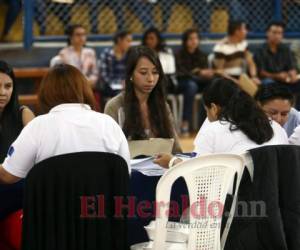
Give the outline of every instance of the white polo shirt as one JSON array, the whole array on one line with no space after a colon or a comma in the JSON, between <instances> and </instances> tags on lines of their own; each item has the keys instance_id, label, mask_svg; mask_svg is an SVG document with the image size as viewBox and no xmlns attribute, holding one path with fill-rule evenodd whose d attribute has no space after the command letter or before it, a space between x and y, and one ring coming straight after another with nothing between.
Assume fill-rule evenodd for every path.
<instances>
[{"instance_id":1,"label":"white polo shirt","mask_svg":"<svg viewBox=\"0 0 300 250\"><path fill-rule=\"evenodd\" d=\"M130 155L127 141L123 132L117 123L112 118L107 115L92 111L88 105L80 104L63 104L55 107L47 114L39 116L34 119L24 128L19 136L12 145L3 164L4 169L11 174L21 178L24 178L32 167L39 162L53 156L70 153L87 151L108 152L120 155L126 160L130 173Z\"/></svg>"},{"instance_id":2,"label":"white polo shirt","mask_svg":"<svg viewBox=\"0 0 300 250\"><path fill-rule=\"evenodd\" d=\"M262 146L268 145L289 144L286 132L277 122L273 121L270 123L273 129L274 135L270 140L260 145L249 139L241 130L230 131L230 123L225 121L219 121L209 122L208 119L198 133L194 141L195 151L199 156L204 154L217 153L233 153L240 154L245 152L248 150Z\"/></svg>"}]
</instances>

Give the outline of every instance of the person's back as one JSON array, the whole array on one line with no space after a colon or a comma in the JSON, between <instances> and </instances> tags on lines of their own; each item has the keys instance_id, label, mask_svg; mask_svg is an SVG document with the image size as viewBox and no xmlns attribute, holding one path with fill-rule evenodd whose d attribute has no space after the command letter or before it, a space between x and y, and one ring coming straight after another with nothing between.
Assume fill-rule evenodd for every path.
<instances>
[{"instance_id":1,"label":"person's back","mask_svg":"<svg viewBox=\"0 0 300 250\"><path fill-rule=\"evenodd\" d=\"M286 133L280 125L274 121L270 122L273 129L274 135L270 140L264 143L260 144L257 143L248 138L241 130L237 130L231 131L230 127L235 126L226 121L215 121L208 124L197 136L194 141L195 151L199 155L210 153L235 153L240 154L244 152L253 148L269 145L288 144L288 139Z\"/></svg>"},{"instance_id":2,"label":"person's back","mask_svg":"<svg viewBox=\"0 0 300 250\"><path fill-rule=\"evenodd\" d=\"M45 77L39 93L39 100L41 109L45 114L38 117L32 121L24 128L19 136L9 149L8 154L4 162L0 167L0 182L9 183L13 183L20 179L25 177L33 166L37 163L50 157L63 154L88 151L99 152L106 152L118 154L126 160L130 173L129 152L128 145L125 137L121 129L113 119L105 115L91 110L95 110L96 106L92 90L87 81L86 77L77 69L73 66L65 64L54 66Z\"/></svg>"},{"instance_id":3,"label":"person's back","mask_svg":"<svg viewBox=\"0 0 300 250\"><path fill-rule=\"evenodd\" d=\"M60 154L64 154L73 152L88 151L110 152L116 154L120 153L120 146L125 138L120 128L112 118L106 115L91 110L88 105L78 104L63 104L53 108L48 114L39 116L28 125L28 129L24 131L36 131L36 134L27 134L31 137L32 147L37 147L37 156L34 163L36 163L44 159ZM26 136L24 139L28 139Z\"/></svg>"}]
</instances>

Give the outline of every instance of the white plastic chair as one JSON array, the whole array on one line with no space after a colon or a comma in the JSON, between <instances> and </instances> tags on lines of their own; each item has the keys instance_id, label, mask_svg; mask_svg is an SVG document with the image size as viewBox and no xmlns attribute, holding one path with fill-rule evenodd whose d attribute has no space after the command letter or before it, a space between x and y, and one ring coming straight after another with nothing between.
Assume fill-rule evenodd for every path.
<instances>
[{"instance_id":1,"label":"white plastic chair","mask_svg":"<svg viewBox=\"0 0 300 250\"><path fill-rule=\"evenodd\" d=\"M211 209L211 211L216 212L216 206L211 206L217 202L224 205L227 193L230 187L232 187L235 175L237 174L235 189L233 192L234 197L229 215L221 240L220 239L221 223L223 210L219 217L211 216L193 216L193 209L189 209L190 225L208 225L204 227L191 227L188 240L188 250L196 250L200 249L211 250L218 250L224 248L226 240L235 210L237 192L244 168L244 158L238 155L230 154L215 154L203 156L183 162L168 170L161 178L158 183L156 190L156 203L165 202L162 204L169 204L170 198L170 194L173 183L181 176L185 179L188 189L190 202L190 206L198 204L201 199L205 199L206 203ZM165 243L167 230L166 229L168 218L168 212L169 208L167 205L157 207L156 227L153 250L160 250L165 249Z\"/></svg>"}]
</instances>

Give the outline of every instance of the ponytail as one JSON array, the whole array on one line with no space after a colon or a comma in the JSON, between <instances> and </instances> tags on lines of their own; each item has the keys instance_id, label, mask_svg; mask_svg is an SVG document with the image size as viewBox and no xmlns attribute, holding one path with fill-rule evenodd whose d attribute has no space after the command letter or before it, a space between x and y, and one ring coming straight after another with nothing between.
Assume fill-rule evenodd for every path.
<instances>
[{"instance_id":1,"label":"ponytail","mask_svg":"<svg viewBox=\"0 0 300 250\"><path fill-rule=\"evenodd\" d=\"M225 121L230 122L230 131L240 130L251 140L259 144L269 141L273 136L274 133L267 115L262 111L253 98L243 91L233 82L227 79L219 78L212 82L205 91L203 97L205 105L209 108L213 102L221 108L218 118L221 121Z\"/></svg>"}]
</instances>

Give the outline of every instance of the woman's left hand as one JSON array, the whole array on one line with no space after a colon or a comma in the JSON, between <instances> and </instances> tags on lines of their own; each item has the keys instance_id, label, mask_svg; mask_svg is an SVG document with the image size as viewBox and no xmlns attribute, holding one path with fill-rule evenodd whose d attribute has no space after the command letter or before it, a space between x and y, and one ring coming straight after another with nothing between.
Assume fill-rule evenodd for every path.
<instances>
[{"instance_id":1,"label":"woman's left hand","mask_svg":"<svg viewBox=\"0 0 300 250\"><path fill-rule=\"evenodd\" d=\"M161 153L161 154L156 155L155 159L153 161L154 163L159 165L164 168L168 168L169 163L173 156L173 155L165 153Z\"/></svg>"}]
</instances>

